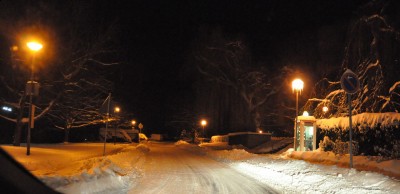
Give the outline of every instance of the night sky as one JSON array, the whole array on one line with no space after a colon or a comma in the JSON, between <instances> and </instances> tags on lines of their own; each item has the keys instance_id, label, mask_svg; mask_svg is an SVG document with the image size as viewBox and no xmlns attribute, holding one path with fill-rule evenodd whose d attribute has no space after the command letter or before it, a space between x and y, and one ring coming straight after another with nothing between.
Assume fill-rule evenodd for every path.
<instances>
[{"instance_id":1,"label":"night sky","mask_svg":"<svg viewBox=\"0 0 400 194\"><path fill-rule=\"evenodd\" d=\"M333 1L316 1L308 0L302 1L276 0L274 1L161 1L157 2L151 1L134 1L130 3L120 2L110 5L106 3L102 9L119 18L120 29L122 33L121 40L123 44L124 53L123 57L125 62L116 78L116 98L126 103L130 110L140 119L149 124L151 128L163 128L165 123L165 115L174 113L169 112L167 98L178 98L184 89L191 91L187 86L189 81L184 79L180 75L184 66L191 65L187 62L191 52L191 45L198 35L201 26L222 28L224 32L232 34L239 34L247 40L256 59L263 59L274 60L275 46L278 42L286 37L303 30L313 30L323 25L329 25L349 20L354 16L354 12L362 1L349 1L345 0Z\"/></svg>"},{"instance_id":2,"label":"night sky","mask_svg":"<svg viewBox=\"0 0 400 194\"><path fill-rule=\"evenodd\" d=\"M180 100L180 96L185 95L191 96L193 79L188 75L184 75L187 67L191 65L192 47L199 34L199 28L221 28L225 34L240 35L248 44L255 60L273 62L278 61L276 56L280 54L277 47L282 50L281 42L287 38L316 31L321 26L334 25L340 23L346 23L355 16L357 9L367 0L357 0L353 1L345 0L271 0L255 1L213 0L171 1L166 0L156 1L78 1L74 3L83 5L93 11L87 14L95 22L90 25L95 25L107 22L115 26L116 35L114 38L117 43L119 65L110 78L116 84L113 93L115 100L121 104L122 110L132 114L140 122L144 124L145 128L162 130L165 126L167 116L171 114L171 99L176 102ZM19 9L28 9L24 1L16 1L15 10L12 17L18 18ZM41 6L48 1L28 1L30 5ZM61 10L63 6L61 2L57 7Z\"/></svg>"}]
</instances>

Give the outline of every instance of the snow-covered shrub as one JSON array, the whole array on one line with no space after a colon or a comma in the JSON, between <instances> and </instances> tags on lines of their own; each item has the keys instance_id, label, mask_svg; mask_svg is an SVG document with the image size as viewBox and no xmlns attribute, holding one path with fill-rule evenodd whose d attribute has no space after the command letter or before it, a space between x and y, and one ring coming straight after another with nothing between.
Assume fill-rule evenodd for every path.
<instances>
[{"instance_id":1,"label":"snow-covered shrub","mask_svg":"<svg viewBox=\"0 0 400 194\"><path fill-rule=\"evenodd\" d=\"M343 142L339 140L336 140L334 144L333 152L340 155L349 154L349 141L347 142ZM357 156L359 147L357 142L353 141L352 148L352 154Z\"/></svg>"},{"instance_id":2,"label":"snow-covered shrub","mask_svg":"<svg viewBox=\"0 0 400 194\"><path fill-rule=\"evenodd\" d=\"M400 131L397 124L398 120L394 120L395 122L394 124L390 123L381 124L384 122L388 122L388 118L386 118L381 120L377 121L372 125L361 121L354 124L352 128L353 132L352 138L355 143L353 147L354 147L353 151L354 155L359 154L369 156L382 156L389 159L400 159ZM326 145L323 143L326 135L330 140L335 142L336 147L333 151L338 154L344 154L348 153L348 143L342 142L343 141L349 142L349 131L348 126L344 129L338 125L332 126L329 127L331 128L327 128L319 126L317 133L317 140L323 140L319 146L323 148L326 152Z\"/></svg>"},{"instance_id":3,"label":"snow-covered shrub","mask_svg":"<svg viewBox=\"0 0 400 194\"><path fill-rule=\"evenodd\" d=\"M319 146L320 147L322 151L332 151L334 147L334 142L330 140L331 139L327 136L324 136L323 140L320 141Z\"/></svg>"},{"instance_id":4,"label":"snow-covered shrub","mask_svg":"<svg viewBox=\"0 0 400 194\"><path fill-rule=\"evenodd\" d=\"M400 140L396 140L394 143L392 151L392 158L394 158L399 159L400 157Z\"/></svg>"}]
</instances>

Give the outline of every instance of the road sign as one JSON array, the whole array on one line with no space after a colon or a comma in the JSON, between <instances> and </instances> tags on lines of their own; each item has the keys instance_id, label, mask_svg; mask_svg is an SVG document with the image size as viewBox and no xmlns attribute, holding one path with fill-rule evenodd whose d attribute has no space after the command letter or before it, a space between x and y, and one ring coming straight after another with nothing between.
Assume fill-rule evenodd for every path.
<instances>
[{"instance_id":1,"label":"road sign","mask_svg":"<svg viewBox=\"0 0 400 194\"><path fill-rule=\"evenodd\" d=\"M143 124L139 123L138 127L139 127L140 130L143 129Z\"/></svg>"},{"instance_id":2,"label":"road sign","mask_svg":"<svg viewBox=\"0 0 400 194\"><path fill-rule=\"evenodd\" d=\"M352 104L351 95L357 92L360 88L360 83L358 78L356 74L350 70L348 68L343 74L340 81L342 89L346 92L348 97L349 113L349 147L350 159L350 163L349 161L350 168L353 168L353 162L352 143L353 143L352 138L352 109L351 102Z\"/></svg>"},{"instance_id":3,"label":"road sign","mask_svg":"<svg viewBox=\"0 0 400 194\"><path fill-rule=\"evenodd\" d=\"M340 80L341 85L342 89L346 92L350 94L353 94L357 92L360 88L360 83L358 78L356 74L350 70L348 68L343 74Z\"/></svg>"}]
</instances>

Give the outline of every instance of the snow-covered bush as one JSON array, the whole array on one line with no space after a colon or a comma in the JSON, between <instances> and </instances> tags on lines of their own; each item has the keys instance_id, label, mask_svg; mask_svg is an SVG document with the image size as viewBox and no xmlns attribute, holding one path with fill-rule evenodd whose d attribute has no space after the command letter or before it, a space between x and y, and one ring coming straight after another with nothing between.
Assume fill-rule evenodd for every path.
<instances>
[{"instance_id":1,"label":"snow-covered bush","mask_svg":"<svg viewBox=\"0 0 400 194\"><path fill-rule=\"evenodd\" d=\"M320 141L319 146L320 147L322 151L332 151L334 147L335 143L333 141L332 142L328 136L324 136L323 140Z\"/></svg>"},{"instance_id":2,"label":"snow-covered bush","mask_svg":"<svg viewBox=\"0 0 400 194\"><path fill-rule=\"evenodd\" d=\"M333 152L340 155L349 154L349 141L345 142L343 142L338 139L337 139L334 144ZM352 153L353 155L357 155L358 153L359 147L357 142L353 141L352 148Z\"/></svg>"},{"instance_id":3,"label":"snow-covered bush","mask_svg":"<svg viewBox=\"0 0 400 194\"><path fill-rule=\"evenodd\" d=\"M364 122L353 123L353 136L352 136L354 148L353 153L357 154L373 156L383 156L387 158L398 159L400 158L400 130L398 129L398 125L393 124L383 124L382 125L383 121L375 123L375 125L371 125ZM325 140L325 136L328 136L331 141L334 141L335 148L332 151L338 154L344 154L348 153L348 147L349 133L348 127L344 127L339 125L331 126L328 129L326 126L320 125L317 131L317 139L322 140L319 146L325 151L329 151L328 141Z\"/></svg>"}]
</instances>

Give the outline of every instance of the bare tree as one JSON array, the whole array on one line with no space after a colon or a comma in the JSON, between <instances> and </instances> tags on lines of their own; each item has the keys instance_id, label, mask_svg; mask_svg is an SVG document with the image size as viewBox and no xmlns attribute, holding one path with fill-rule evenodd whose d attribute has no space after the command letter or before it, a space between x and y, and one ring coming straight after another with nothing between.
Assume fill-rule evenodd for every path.
<instances>
[{"instance_id":1,"label":"bare tree","mask_svg":"<svg viewBox=\"0 0 400 194\"><path fill-rule=\"evenodd\" d=\"M9 42L11 48L21 48L12 53L13 64L28 63L24 46L26 40L20 38L19 34L35 34L45 42L45 54L37 56L35 67L36 72L35 77L41 84L40 100L36 104L38 112L34 120L41 118L51 111L53 118L66 119L66 126L75 126L75 124L91 123L97 121L96 113L92 112L101 95L104 97L112 87L106 76L112 72L112 66L116 64L115 59L116 54L115 45L112 38L116 30L112 20L105 19L97 16L91 8L91 2L64 2L60 8L60 4L42 1L33 2L25 4L19 1L14 4L6 4L7 9L2 13L4 20L0 20L1 33ZM14 105L19 111L18 116L13 118L4 115L0 115L3 118L16 123L14 145L19 145L22 123L28 122L22 119L25 103L24 85L28 76L20 76L13 82L9 82L9 75L3 74L1 78L2 84L8 95L2 98L6 103ZM12 71L20 71L27 75L28 73L16 65L12 65ZM93 25L95 20L100 21L97 25ZM98 92L88 92L94 88ZM15 9L21 10L15 15ZM11 14L8 10L14 10Z\"/></svg>"},{"instance_id":2,"label":"bare tree","mask_svg":"<svg viewBox=\"0 0 400 194\"><path fill-rule=\"evenodd\" d=\"M342 65L343 73L347 68L351 69L357 73L361 83L361 91L355 94L351 103L354 108L354 114L366 112L397 112L400 108L400 81L397 75L400 73L399 67L400 45L400 32L395 26L399 27L399 23L394 18L396 13L392 10L400 7L398 3L391 1L380 0L382 1L371 1L360 8L360 17L353 22L350 26L347 38L347 44L344 51L345 53ZM316 98L310 99L306 106L314 109L314 114L320 117L324 116L322 110L322 106L326 105L330 106L331 110L329 114L332 116L344 116L348 114L348 111L345 92L341 89L339 81L329 81L326 77L316 84L316 91L321 91L322 95Z\"/></svg>"},{"instance_id":3,"label":"bare tree","mask_svg":"<svg viewBox=\"0 0 400 194\"><path fill-rule=\"evenodd\" d=\"M227 40L217 33L211 38L211 41L204 43L203 47L199 48L196 57L199 62L197 66L199 72L209 79L217 83L233 88L245 103L248 112L252 117L255 128L254 130L261 127L262 119L260 109L268 101L279 91L283 83L281 79L286 73L290 72L289 68L284 67L279 71L272 71L265 68L257 67L252 60L249 48L240 39Z\"/></svg>"}]
</instances>

